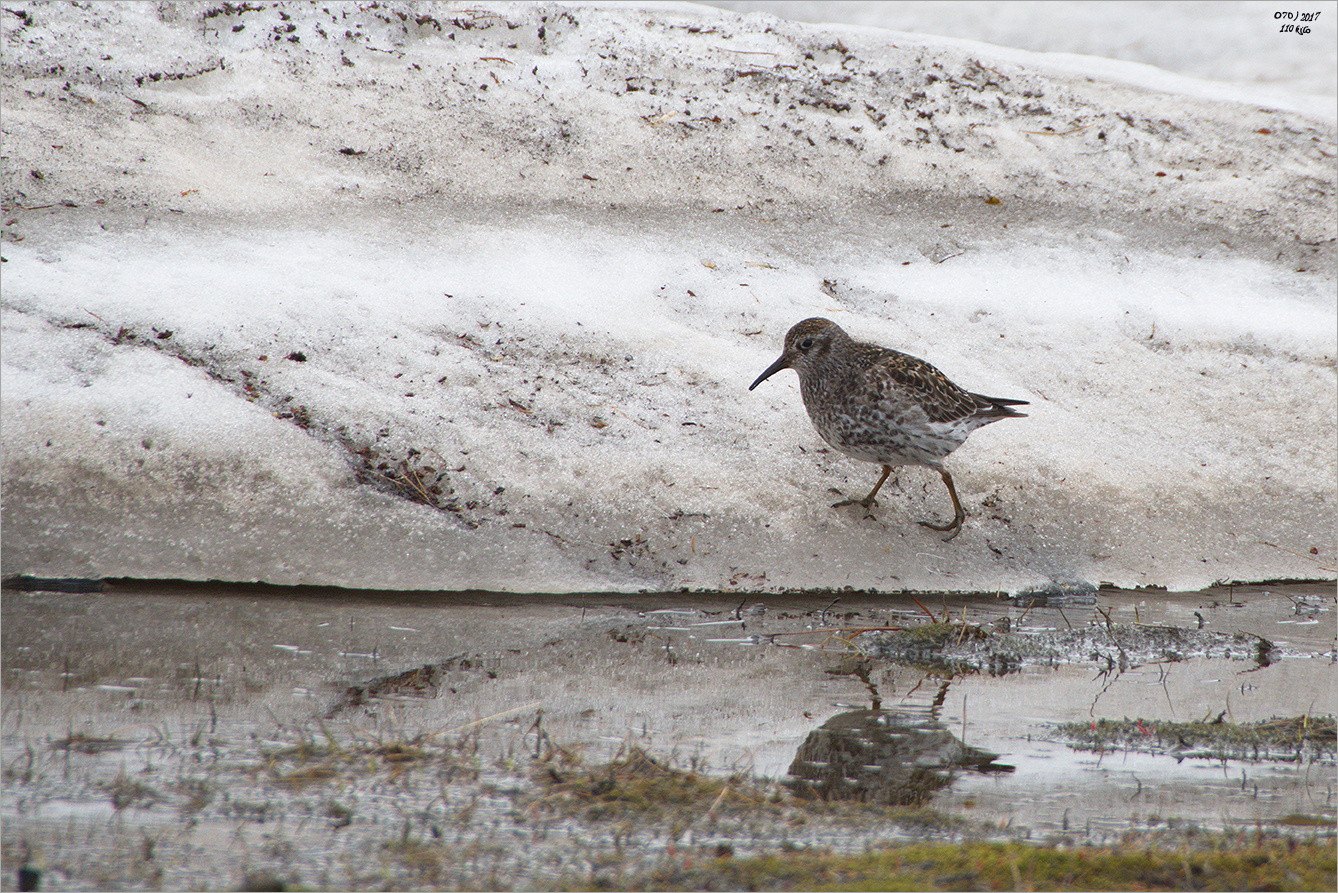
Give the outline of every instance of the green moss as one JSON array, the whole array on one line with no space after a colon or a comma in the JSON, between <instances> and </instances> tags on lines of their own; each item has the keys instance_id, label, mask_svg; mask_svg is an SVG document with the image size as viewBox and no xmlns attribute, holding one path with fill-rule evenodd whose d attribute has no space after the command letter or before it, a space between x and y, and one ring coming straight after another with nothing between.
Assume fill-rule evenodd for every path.
<instances>
[{"instance_id":1,"label":"green moss","mask_svg":"<svg viewBox=\"0 0 1338 893\"><path fill-rule=\"evenodd\" d=\"M356 779L384 771L392 781L410 770L422 767L431 767L465 777L477 777L477 766L466 756L462 759L463 745L428 746L416 739L379 744L356 743L344 746L327 737L324 743L304 736L296 744L270 750L262 749L261 754L265 764L265 776L272 784L285 789L302 789L311 784Z\"/></svg>"},{"instance_id":2,"label":"green moss","mask_svg":"<svg viewBox=\"0 0 1338 893\"><path fill-rule=\"evenodd\" d=\"M958 622L930 622L898 631L888 638L910 645L918 645L926 647L940 647L988 639L989 635L980 626Z\"/></svg>"},{"instance_id":3,"label":"green moss","mask_svg":"<svg viewBox=\"0 0 1338 893\"><path fill-rule=\"evenodd\" d=\"M1304 842L1277 839L1240 844L1225 834L1211 846L1162 848L1137 842L1116 847L1047 848L1023 843L911 844L853 856L806 853L781 853L746 859L712 859L693 865L688 861L653 873L635 886L639 889L846 890L975 890L1008 889L1063 890L1333 890L1337 868L1332 840Z\"/></svg>"},{"instance_id":4,"label":"green moss","mask_svg":"<svg viewBox=\"0 0 1338 893\"><path fill-rule=\"evenodd\" d=\"M979 659L973 655L981 643L992 641L990 633L976 625L958 621L936 621L880 634L868 644L875 656L936 675L956 676L980 672Z\"/></svg>"},{"instance_id":5,"label":"green moss","mask_svg":"<svg viewBox=\"0 0 1338 893\"><path fill-rule=\"evenodd\" d=\"M684 811L696 810L702 815L728 796L731 779L711 777L673 768L636 746L609 763L597 766L587 766L566 753L561 764L550 759L542 763L534 777L547 789L538 805L563 813L580 815L588 820L597 821L633 818L649 821L671 818Z\"/></svg>"},{"instance_id":6,"label":"green moss","mask_svg":"<svg viewBox=\"0 0 1338 893\"><path fill-rule=\"evenodd\" d=\"M1138 719L1108 720L1064 724L1057 727L1058 732L1071 740L1075 748L1099 751L1116 748L1155 752L1169 751L1181 756L1217 759L1290 760L1316 759L1333 761L1337 736L1334 716L1310 716L1267 720L1248 724L1238 724L1221 721L1177 723Z\"/></svg>"}]
</instances>

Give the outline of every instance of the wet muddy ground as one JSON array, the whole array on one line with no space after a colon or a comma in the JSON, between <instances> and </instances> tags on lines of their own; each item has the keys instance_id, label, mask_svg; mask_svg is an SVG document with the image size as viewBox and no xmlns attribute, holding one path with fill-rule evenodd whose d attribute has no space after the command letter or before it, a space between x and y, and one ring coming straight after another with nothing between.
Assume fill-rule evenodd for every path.
<instances>
[{"instance_id":1,"label":"wet muddy ground","mask_svg":"<svg viewBox=\"0 0 1338 893\"><path fill-rule=\"evenodd\" d=\"M895 841L1029 841L1056 845L1111 844L1133 833L1258 833L1332 840L1335 816L1334 707L1338 684L1332 583L1224 588L1189 594L1103 591L1037 598L831 594L800 596L414 594L116 581L97 592L5 591L3 601L3 886L13 888L20 864L40 872L42 889L109 888L222 889L271 883L323 888L536 888L634 886L670 865L798 852L859 853Z\"/></svg>"}]
</instances>

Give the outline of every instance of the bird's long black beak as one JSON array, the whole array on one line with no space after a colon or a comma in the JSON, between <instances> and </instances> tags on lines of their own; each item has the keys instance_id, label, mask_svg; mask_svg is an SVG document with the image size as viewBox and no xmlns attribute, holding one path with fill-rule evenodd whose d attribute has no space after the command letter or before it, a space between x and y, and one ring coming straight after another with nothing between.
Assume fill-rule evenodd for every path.
<instances>
[{"instance_id":1,"label":"bird's long black beak","mask_svg":"<svg viewBox=\"0 0 1338 893\"><path fill-rule=\"evenodd\" d=\"M749 390L753 390L762 382L775 373L783 369L788 368L790 364L788 356L783 354L769 367L750 385Z\"/></svg>"}]
</instances>

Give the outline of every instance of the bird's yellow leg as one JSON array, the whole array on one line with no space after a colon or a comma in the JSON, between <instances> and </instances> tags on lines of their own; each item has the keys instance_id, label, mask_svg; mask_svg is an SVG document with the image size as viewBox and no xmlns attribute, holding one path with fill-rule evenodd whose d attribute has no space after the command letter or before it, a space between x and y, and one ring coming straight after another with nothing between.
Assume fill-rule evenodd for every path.
<instances>
[{"instance_id":1,"label":"bird's yellow leg","mask_svg":"<svg viewBox=\"0 0 1338 893\"><path fill-rule=\"evenodd\" d=\"M839 507L854 504L859 504L867 509L875 504L875 496L892 471L892 465L884 465L882 474L877 483L865 498L861 499L847 499L833 504L833 507Z\"/></svg>"},{"instance_id":2,"label":"bird's yellow leg","mask_svg":"<svg viewBox=\"0 0 1338 893\"><path fill-rule=\"evenodd\" d=\"M940 532L949 532L949 536L945 537L944 541L951 541L960 531L966 514L959 501L951 476L946 469L940 469L941 476L948 489L954 509L954 518L952 522L942 525L935 524L927 521L920 521L921 525Z\"/></svg>"}]
</instances>

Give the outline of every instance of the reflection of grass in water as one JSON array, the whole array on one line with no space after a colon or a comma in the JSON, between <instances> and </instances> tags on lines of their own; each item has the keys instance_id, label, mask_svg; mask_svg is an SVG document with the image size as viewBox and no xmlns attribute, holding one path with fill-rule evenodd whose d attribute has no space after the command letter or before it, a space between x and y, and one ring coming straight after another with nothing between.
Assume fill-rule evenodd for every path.
<instances>
[{"instance_id":1,"label":"reflection of grass in water","mask_svg":"<svg viewBox=\"0 0 1338 893\"><path fill-rule=\"evenodd\" d=\"M1332 841L1308 842L1254 838L1250 835L1205 835L1197 846L1164 846L1130 835L1125 843L1112 847L1051 848L1021 843L916 843L853 856L803 853L782 853L747 859L680 860L639 880L633 888L653 890L732 889L807 890L970 890L1011 889L1048 890L1333 890L1336 859Z\"/></svg>"},{"instance_id":2,"label":"reflection of grass in water","mask_svg":"<svg viewBox=\"0 0 1338 893\"><path fill-rule=\"evenodd\" d=\"M1338 733L1334 716L1302 716L1242 724L1219 721L1177 723L1137 719L1111 720L1107 719L1058 725L1057 731L1072 741L1075 748L1098 751L1120 749L1167 753L1177 757L1287 761L1310 759L1333 761Z\"/></svg>"}]
</instances>

